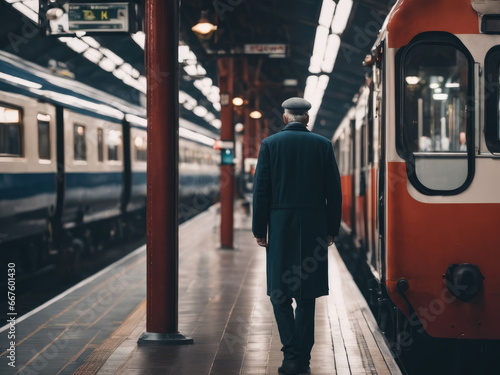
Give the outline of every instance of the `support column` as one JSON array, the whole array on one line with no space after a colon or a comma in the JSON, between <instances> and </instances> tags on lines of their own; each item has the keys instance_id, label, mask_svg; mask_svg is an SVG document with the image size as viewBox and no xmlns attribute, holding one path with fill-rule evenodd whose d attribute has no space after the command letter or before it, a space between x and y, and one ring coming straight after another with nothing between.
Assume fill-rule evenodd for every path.
<instances>
[{"instance_id":1,"label":"support column","mask_svg":"<svg viewBox=\"0 0 500 375\"><path fill-rule=\"evenodd\" d=\"M178 55L179 0L146 0L146 55L148 131L147 166L147 313L146 331L139 339L138 344L191 344L193 340L184 336L178 332L178 147L179 108L178 101Z\"/></svg>"},{"instance_id":2,"label":"support column","mask_svg":"<svg viewBox=\"0 0 500 375\"><path fill-rule=\"evenodd\" d=\"M233 117L234 119L234 110L232 102L234 95L234 88L233 84L234 72L234 62L232 57L223 57L218 59L219 86L221 94L221 110L220 114L221 122L221 126L220 133L222 141L228 141L234 143L235 139ZM220 194L221 206L220 210L221 214L221 248L226 249L233 249L233 235L234 219L233 215L234 209L234 191L235 187L234 174L234 165L221 165Z\"/></svg>"}]
</instances>

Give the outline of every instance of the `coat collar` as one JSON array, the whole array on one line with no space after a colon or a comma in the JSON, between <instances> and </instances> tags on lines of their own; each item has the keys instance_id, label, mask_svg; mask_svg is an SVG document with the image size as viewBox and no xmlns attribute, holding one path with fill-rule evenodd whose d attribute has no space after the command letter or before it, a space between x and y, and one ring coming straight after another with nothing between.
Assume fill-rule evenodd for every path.
<instances>
[{"instance_id":1,"label":"coat collar","mask_svg":"<svg viewBox=\"0 0 500 375\"><path fill-rule=\"evenodd\" d=\"M305 131L309 131L307 128L307 126L299 122L292 122L288 124L281 130L283 131L292 130Z\"/></svg>"}]
</instances>

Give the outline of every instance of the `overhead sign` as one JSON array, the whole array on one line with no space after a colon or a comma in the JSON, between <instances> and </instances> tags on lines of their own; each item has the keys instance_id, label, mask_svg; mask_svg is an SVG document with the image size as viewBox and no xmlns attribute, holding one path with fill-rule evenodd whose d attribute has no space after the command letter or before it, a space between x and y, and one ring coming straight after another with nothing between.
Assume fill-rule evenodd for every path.
<instances>
[{"instance_id":1,"label":"overhead sign","mask_svg":"<svg viewBox=\"0 0 500 375\"><path fill-rule=\"evenodd\" d=\"M40 0L39 18L39 24L45 31L47 35L63 36L66 35L74 35L77 33L110 33L112 32L133 33L139 30L140 24L137 18L136 0L106 1L90 0L86 1L60 0L56 1L50 0Z\"/></svg>"},{"instance_id":2,"label":"overhead sign","mask_svg":"<svg viewBox=\"0 0 500 375\"><path fill-rule=\"evenodd\" d=\"M84 31L88 32L97 31L101 32L106 31L118 31L129 32L129 3L71 3L66 5L68 16L68 32Z\"/></svg>"},{"instance_id":3,"label":"overhead sign","mask_svg":"<svg viewBox=\"0 0 500 375\"><path fill-rule=\"evenodd\" d=\"M244 44L244 54L265 54L270 56L268 57L285 57L287 52L287 44Z\"/></svg>"}]
</instances>

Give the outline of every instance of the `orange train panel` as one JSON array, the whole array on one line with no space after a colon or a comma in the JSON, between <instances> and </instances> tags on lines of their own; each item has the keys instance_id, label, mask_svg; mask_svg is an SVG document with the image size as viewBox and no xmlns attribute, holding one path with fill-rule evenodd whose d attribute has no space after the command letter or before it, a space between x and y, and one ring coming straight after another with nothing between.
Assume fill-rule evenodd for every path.
<instances>
[{"instance_id":1,"label":"orange train panel","mask_svg":"<svg viewBox=\"0 0 500 375\"><path fill-rule=\"evenodd\" d=\"M348 175L341 176L342 200L342 220L351 230L353 221L351 217L351 210L353 202L352 195L352 188L353 180L352 176Z\"/></svg>"},{"instance_id":2,"label":"orange train panel","mask_svg":"<svg viewBox=\"0 0 500 375\"><path fill-rule=\"evenodd\" d=\"M498 228L498 215L500 211L500 204L431 204L419 202L410 196L406 186L405 163L388 162L387 235L387 286L391 297L403 312L408 313L408 306L398 293L396 284L399 279L406 278L410 286L406 294L423 326L431 336L444 338L493 339L500 339L500 325L497 320L500 309L500 271L498 273L500 236ZM463 302L454 298L445 286L443 275L450 264L471 263L477 265L485 278L482 291L469 302Z\"/></svg>"},{"instance_id":3,"label":"orange train panel","mask_svg":"<svg viewBox=\"0 0 500 375\"><path fill-rule=\"evenodd\" d=\"M444 31L456 34L479 34L479 27L478 16L471 5L470 0L400 0L394 7L388 22L387 29L389 33L388 39L390 48L398 48L408 44L413 37L421 33L429 31Z\"/></svg>"}]
</instances>

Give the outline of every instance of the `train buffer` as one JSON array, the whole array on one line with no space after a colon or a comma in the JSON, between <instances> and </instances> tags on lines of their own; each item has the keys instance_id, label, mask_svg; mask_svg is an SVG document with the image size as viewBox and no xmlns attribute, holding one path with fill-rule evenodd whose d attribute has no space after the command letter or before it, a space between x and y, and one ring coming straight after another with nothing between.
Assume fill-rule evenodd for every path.
<instances>
[{"instance_id":1,"label":"train buffer","mask_svg":"<svg viewBox=\"0 0 500 375\"><path fill-rule=\"evenodd\" d=\"M15 368L8 366L7 325L0 333L1 347L0 366L2 374L59 374L63 375L124 374L226 375L235 374L277 374L282 359L281 346L270 303L265 291L265 250L257 246L250 231L251 219L240 208L235 216L235 250L222 250L218 248L217 211L214 207L182 225L179 232L180 243L179 290L179 331L194 339L194 344L174 346L137 345L138 337L146 331L146 252L144 246L50 301L45 305L18 319L16 330ZM334 247L330 247L330 296L318 298L316 314L316 342L312 352L311 373L317 375L401 374L394 358L367 305Z\"/></svg>"}]
</instances>

